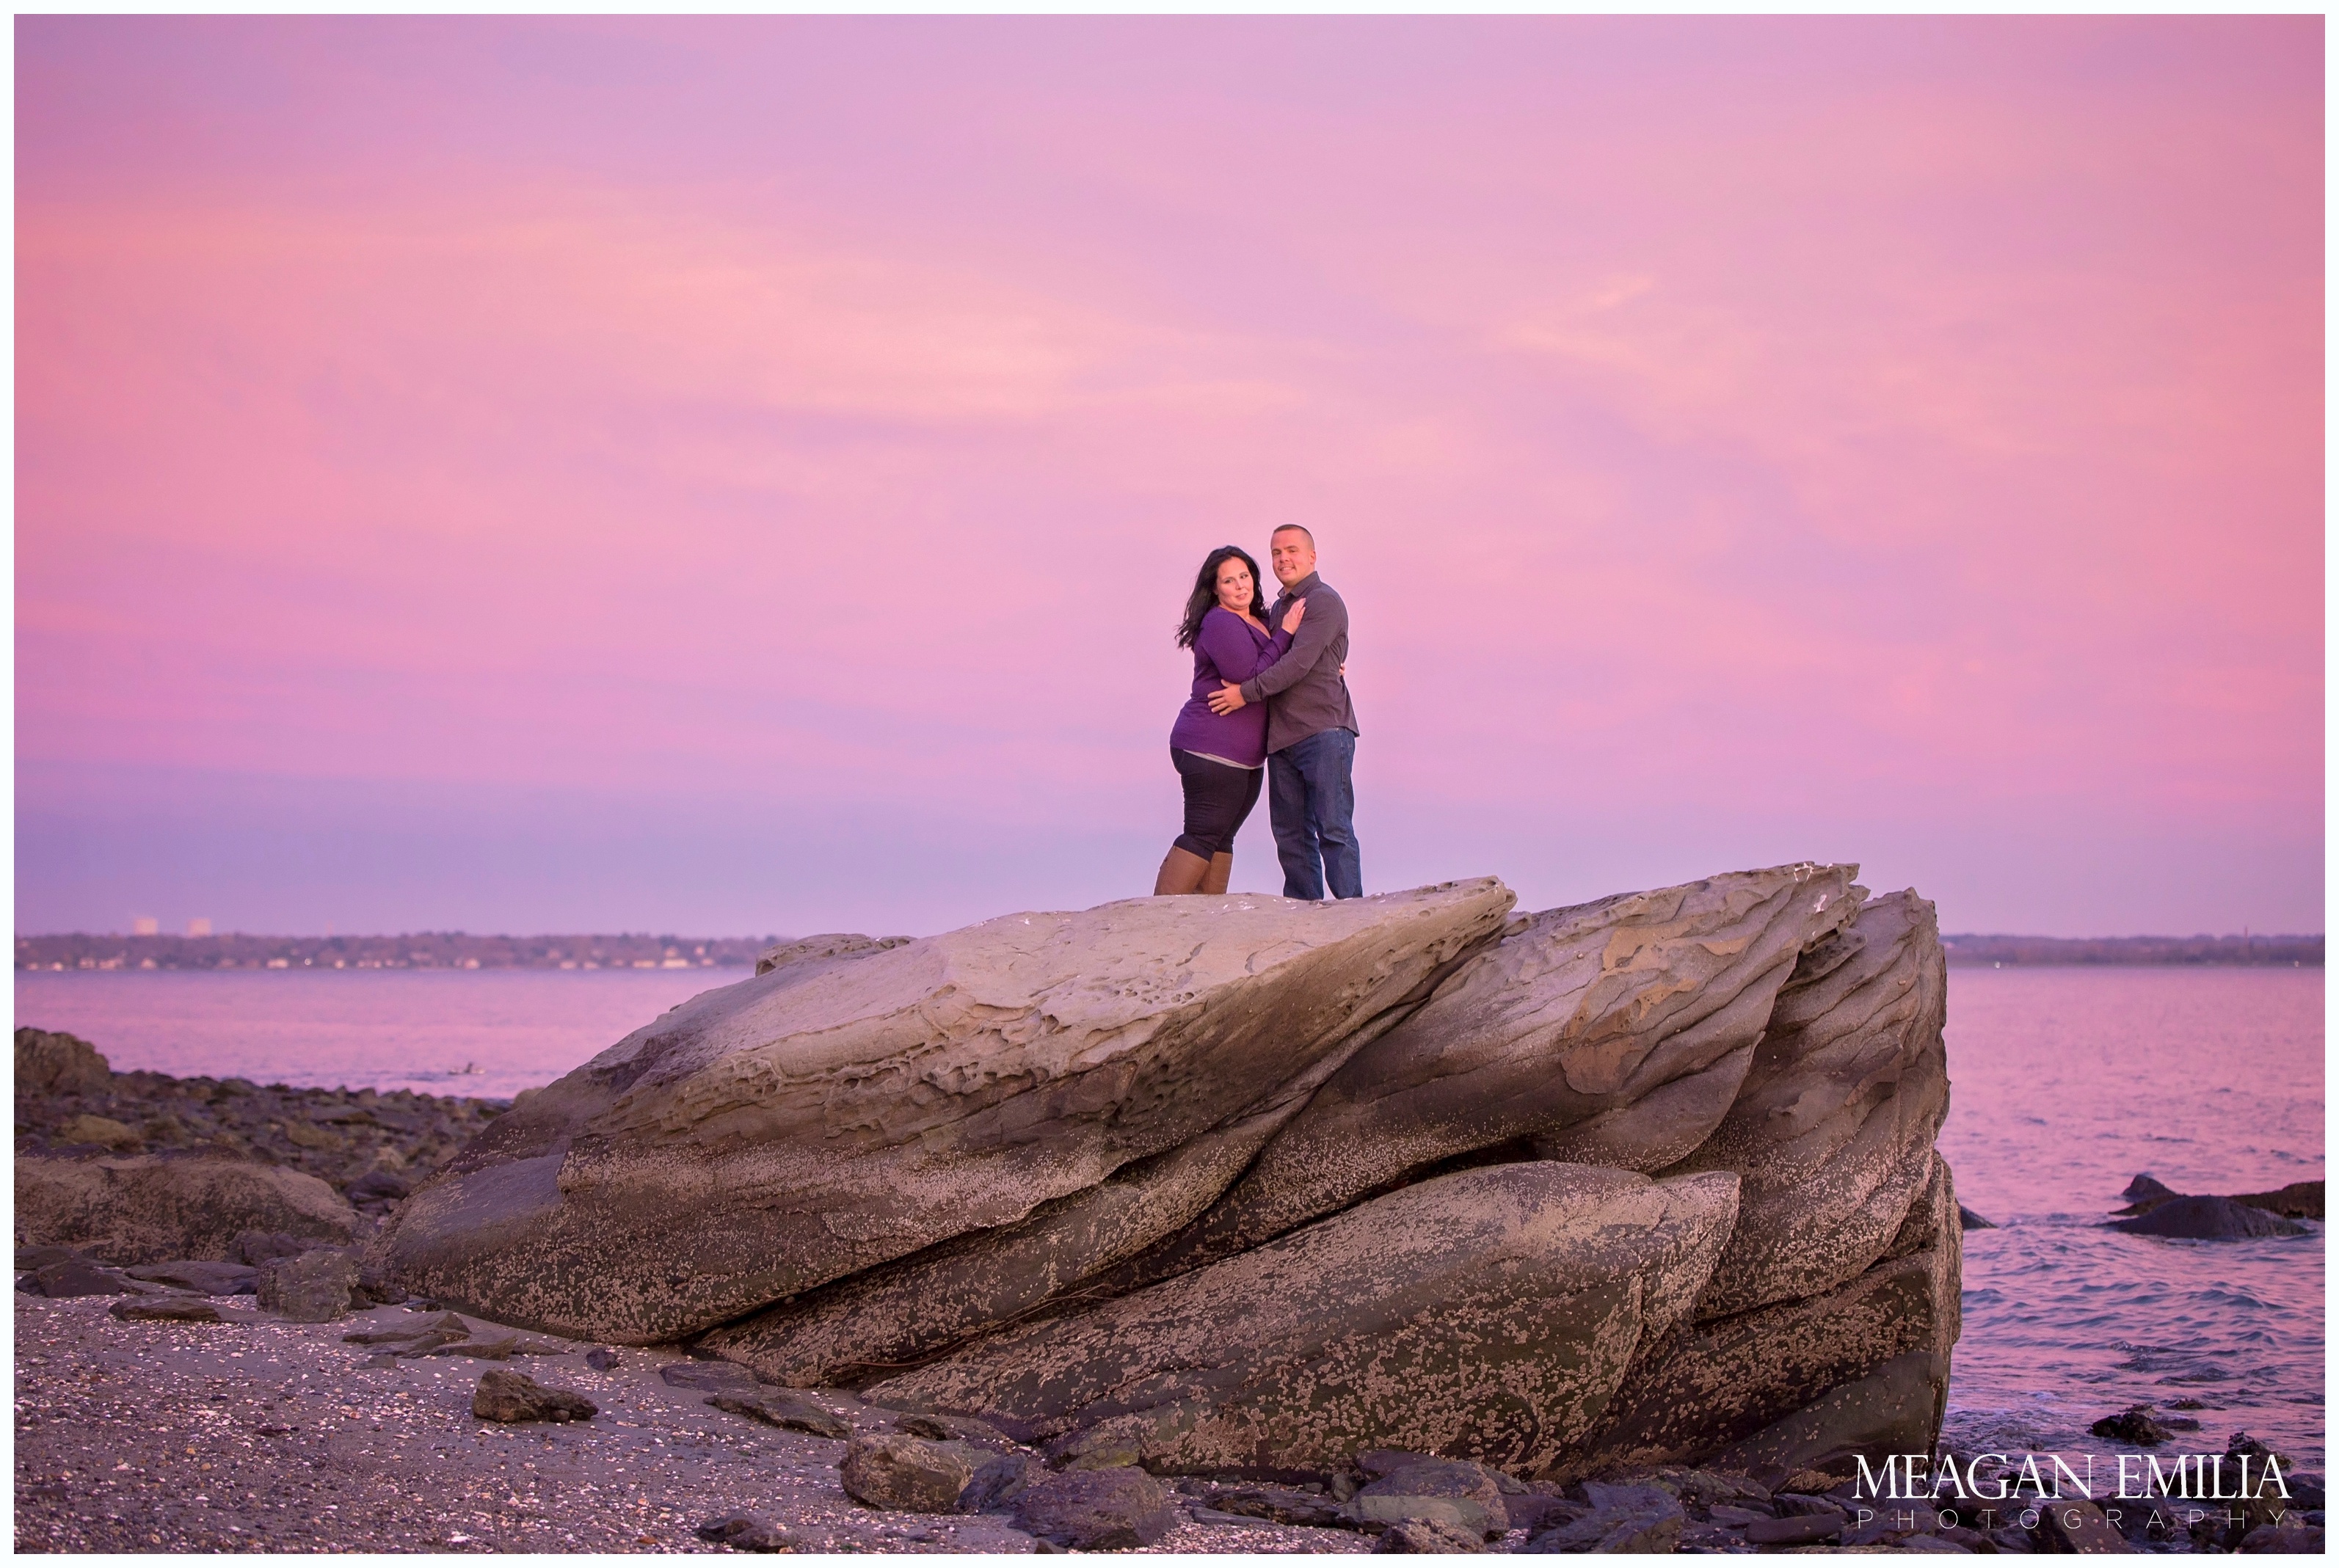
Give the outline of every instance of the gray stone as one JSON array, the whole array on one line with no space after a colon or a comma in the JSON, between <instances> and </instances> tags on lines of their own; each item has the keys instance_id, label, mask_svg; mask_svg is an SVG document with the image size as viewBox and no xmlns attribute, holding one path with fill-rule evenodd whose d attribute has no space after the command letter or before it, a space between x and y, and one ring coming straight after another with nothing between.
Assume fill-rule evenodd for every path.
<instances>
[{"instance_id":1,"label":"gray stone","mask_svg":"<svg viewBox=\"0 0 2339 1568\"><path fill-rule=\"evenodd\" d=\"M1132 1218L1096 1189L1146 1161L1237 1137L1245 1124L1298 1109L1317 1072L1501 923L1512 895L1492 879L1321 904L1251 895L1129 900L1078 913L1022 913L875 952L806 958L688 1001L498 1119L395 1212L377 1242L388 1276L418 1293L466 1304L502 1321L637 1344L695 1334L975 1231L1016 1227L1048 1205L1088 1192L1100 1217L1091 1243L1083 1219L1069 1223L1043 1287L1062 1290L1200 1212L1231 1175L1231 1159L1175 1160ZM988 1328L1029 1307L1027 1290L993 1288L1003 1269L952 1267L917 1308L954 1334ZM824 1375L827 1351L775 1373L799 1386ZM750 1363L772 1346L725 1347Z\"/></svg>"},{"instance_id":2,"label":"gray stone","mask_svg":"<svg viewBox=\"0 0 2339 1568\"><path fill-rule=\"evenodd\" d=\"M124 1271L133 1278L221 1297L253 1293L257 1287L257 1270L239 1264L203 1260L181 1260L173 1262L133 1267Z\"/></svg>"},{"instance_id":3,"label":"gray stone","mask_svg":"<svg viewBox=\"0 0 2339 1568\"><path fill-rule=\"evenodd\" d=\"M2191 1239L2230 1239L2304 1235L2307 1228L2265 1210L2216 1195L2172 1198L2133 1218L2110 1221L2107 1228L2139 1235Z\"/></svg>"},{"instance_id":4,"label":"gray stone","mask_svg":"<svg viewBox=\"0 0 2339 1568\"><path fill-rule=\"evenodd\" d=\"M346 1249L316 1248L293 1257L271 1259L258 1269L257 1292L260 1307L298 1322L320 1323L335 1320L348 1313L358 1274L356 1260Z\"/></svg>"},{"instance_id":5,"label":"gray stone","mask_svg":"<svg viewBox=\"0 0 2339 1568\"><path fill-rule=\"evenodd\" d=\"M1473 1531L1438 1520L1408 1518L1391 1524L1381 1535L1374 1553L1476 1553L1487 1550L1482 1537Z\"/></svg>"},{"instance_id":6,"label":"gray stone","mask_svg":"<svg viewBox=\"0 0 2339 1568\"><path fill-rule=\"evenodd\" d=\"M102 1295L130 1295L133 1288L114 1274L83 1257L74 1256L34 1270L32 1275L41 1295L54 1298L66 1298Z\"/></svg>"},{"instance_id":7,"label":"gray stone","mask_svg":"<svg viewBox=\"0 0 2339 1568\"><path fill-rule=\"evenodd\" d=\"M1686 1515L1677 1501L1658 1492L1653 1498L1639 1498L1597 1506L1578 1518L1533 1537L1522 1550L1532 1553L1672 1553L1686 1524Z\"/></svg>"},{"instance_id":8,"label":"gray stone","mask_svg":"<svg viewBox=\"0 0 2339 1568\"><path fill-rule=\"evenodd\" d=\"M752 1395L720 1393L708 1395L705 1402L717 1409L748 1417L766 1425L832 1439L847 1439L853 1432L850 1424L837 1415L788 1391L772 1390Z\"/></svg>"},{"instance_id":9,"label":"gray stone","mask_svg":"<svg viewBox=\"0 0 2339 1568\"><path fill-rule=\"evenodd\" d=\"M185 1259L226 1259L239 1233L254 1228L301 1236L310 1246L347 1243L352 1235L355 1213L333 1188L314 1177L281 1168L217 1159L146 1156L73 1160L19 1155L15 1161L15 1223L20 1241L72 1247L120 1266Z\"/></svg>"},{"instance_id":10,"label":"gray stone","mask_svg":"<svg viewBox=\"0 0 2339 1568\"><path fill-rule=\"evenodd\" d=\"M1286 1525L1315 1527L1353 1527L1356 1522L1337 1501L1324 1495L1291 1488L1263 1484L1211 1484L1193 1494L1204 1506L1232 1518L1262 1520Z\"/></svg>"},{"instance_id":11,"label":"gray stone","mask_svg":"<svg viewBox=\"0 0 2339 1568\"><path fill-rule=\"evenodd\" d=\"M1116 1550L1153 1544L1176 1525L1176 1515L1167 1491L1150 1474L1135 1466L1071 1471L1045 1475L1032 1483L1016 1501L1013 1520L1018 1528L1057 1547L1076 1551Z\"/></svg>"},{"instance_id":12,"label":"gray stone","mask_svg":"<svg viewBox=\"0 0 2339 1568\"><path fill-rule=\"evenodd\" d=\"M1995 1224L1960 1204L1959 1210L1960 1228L1965 1230L1997 1228Z\"/></svg>"},{"instance_id":13,"label":"gray stone","mask_svg":"<svg viewBox=\"0 0 2339 1568\"><path fill-rule=\"evenodd\" d=\"M228 1258L254 1268L274 1257L296 1256L315 1245L315 1241L290 1233L252 1229L239 1232L229 1246Z\"/></svg>"},{"instance_id":14,"label":"gray stone","mask_svg":"<svg viewBox=\"0 0 2339 1568\"><path fill-rule=\"evenodd\" d=\"M753 1514L732 1514L712 1520L696 1528L696 1537L711 1544L725 1546L737 1551L766 1553L799 1550L796 1532Z\"/></svg>"},{"instance_id":15,"label":"gray stone","mask_svg":"<svg viewBox=\"0 0 2339 1568\"><path fill-rule=\"evenodd\" d=\"M111 1086L112 1075L107 1060L87 1042L68 1033L21 1027L15 1031L15 1091L20 1100L29 1096L102 1094Z\"/></svg>"},{"instance_id":16,"label":"gray stone","mask_svg":"<svg viewBox=\"0 0 2339 1568\"><path fill-rule=\"evenodd\" d=\"M1400 1468L1366 1485L1345 1507L1348 1516L1362 1525L1390 1525L1405 1520L1431 1521L1482 1537L1502 1534L1510 1525L1503 1494L1484 1468L1474 1464L1425 1460Z\"/></svg>"},{"instance_id":17,"label":"gray stone","mask_svg":"<svg viewBox=\"0 0 2339 1568\"><path fill-rule=\"evenodd\" d=\"M584 1358L587 1366L597 1371L607 1371L615 1369L620 1363L620 1358L615 1350L605 1346L596 1346L587 1351Z\"/></svg>"},{"instance_id":18,"label":"gray stone","mask_svg":"<svg viewBox=\"0 0 2339 1568\"><path fill-rule=\"evenodd\" d=\"M561 1423L592 1419L598 1412L593 1402L574 1391L542 1386L526 1375L496 1367L482 1374L475 1390L472 1409L476 1418L501 1423L544 1422Z\"/></svg>"},{"instance_id":19,"label":"gray stone","mask_svg":"<svg viewBox=\"0 0 2339 1568\"><path fill-rule=\"evenodd\" d=\"M1805 865L1740 873L1543 912L1512 923L1498 943L1469 959L1417 1011L1351 1057L1263 1151L1243 1178L1194 1226L1107 1279L1114 1288L1143 1284L1250 1247L1462 1154L1525 1143L1520 1155L1653 1171L1697 1149L1729 1109L1778 993L1804 949L1838 931L1858 906L1853 867Z\"/></svg>"},{"instance_id":20,"label":"gray stone","mask_svg":"<svg viewBox=\"0 0 2339 1568\"><path fill-rule=\"evenodd\" d=\"M1805 954L1778 998L1740 1094L1712 1137L1670 1171L1731 1170L1742 1177L1741 1213L1732 1241L1697 1307L1700 1318L1719 1317L1779 1301L1814 1297L1855 1277L1883 1256L1934 1170L1933 1142L1949 1104L1944 1042L1945 968L1932 905L1905 891L1862 904L1849 930Z\"/></svg>"},{"instance_id":21,"label":"gray stone","mask_svg":"<svg viewBox=\"0 0 2339 1568\"><path fill-rule=\"evenodd\" d=\"M1037 1474L1041 1474L1028 1455L1013 1451L990 1454L978 1466L958 1500L957 1508L960 1513L976 1514L1002 1509L1019 1497Z\"/></svg>"},{"instance_id":22,"label":"gray stone","mask_svg":"<svg viewBox=\"0 0 2339 1568\"><path fill-rule=\"evenodd\" d=\"M1232 1468L1327 1474L1361 1449L1395 1446L1524 1469L1550 1463L1584 1434L1613 1392L1641 1338L1661 1335L1686 1311L1730 1229L1735 1181L1723 1175L1659 1183L1635 1173L1553 1161L1475 1169L1413 1185L1246 1253L1088 1310L1001 1335L865 1391L872 1402L978 1415L1074 1466L1140 1463L1164 1473L1211 1474Z\"/></svg>"},{"instance_id":23,"label":"gray stone","mask_svg":"<svg viewBox=\"0 0 2339 1568\"><path fill-rule=\"evenodd\" d=\"M727 1361L691 1361L666 1364L659 1368L660 1380L667 1386L702 1392L753 1396L763 1386L749 1369Z\"/></svg>"},{"instance_id":24,"label":"gray stone","mask_svg":"<svg viewBox=\"0 0 2339 1568\"><path fill-rule=\"evenodd\" d=\"M840 1467L843 1487L854 1499L873 1508L937 1514L954 1512L977 1469L959 1447L893 1433L857 1438L849 1445Z\"/></svg>"}]
</instances>

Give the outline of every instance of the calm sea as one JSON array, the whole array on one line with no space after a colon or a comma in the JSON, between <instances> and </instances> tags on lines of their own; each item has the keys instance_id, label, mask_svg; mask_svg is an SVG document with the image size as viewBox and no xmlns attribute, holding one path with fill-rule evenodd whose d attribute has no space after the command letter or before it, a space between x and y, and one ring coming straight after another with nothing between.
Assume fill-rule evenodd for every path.
<instances>
[{"instance_id":1,"label":"calm sea","mask_svg":"<svg viewBox=\"0 0 2339 1568\"><path fill-rule=\"evenodd\" d=\"M2323 1175L2323 976L2319 971L2046 968L1951 971L1949 1033L1953 1106L1940 1141L1966 1204L2001 1228L1966 1233L1965 1333L1958 1349L1945 1440L1962 1450L2110 1455L2117 1445L2087 1435L2088 1424L2131 1403L2199 1399L2204 1448L2245 1429L2319 1471L2324 1458L2323 1235L2235 1242L2168 1241L2100 1229L2131 1176L2148 1171L2180 1191L2246 1192ZM503 1097L553 1079L708 984L736 983L745 971L472 971L16 972L17 1022L73 1031L96 1043L118 1069Z\"/></svg>"}]
</instances>

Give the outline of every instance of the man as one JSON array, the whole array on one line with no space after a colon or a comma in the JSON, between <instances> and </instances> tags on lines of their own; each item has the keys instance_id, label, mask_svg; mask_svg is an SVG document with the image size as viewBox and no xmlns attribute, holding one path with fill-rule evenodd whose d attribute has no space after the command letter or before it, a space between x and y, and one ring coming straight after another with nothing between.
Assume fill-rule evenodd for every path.
<instances>
[{"instance_id":1,"label":"man","mask_svg":"<svg viewBox=\"0 0 2339 1568\"><path fill-rule=\"evenodd\" d=\"M1270 535L1270 567L1283 589L1267 621L1274 626L1295 601L1307 600L1306 614L1289 650L1259 676L1239 685L1226 683L1208 701L1214 713L1229 714L1249 703L1268 702L1270 822L1285 874L1284 897L1320 901L1328 886L1334 898L1362 897L1359 853L1353 825L1352 768L1357 725L1342 670L1348 647L1348 622L1344 602L1317 574L1313 535L1304 527L1284 524Z\"/></svg>"}]
</instances>

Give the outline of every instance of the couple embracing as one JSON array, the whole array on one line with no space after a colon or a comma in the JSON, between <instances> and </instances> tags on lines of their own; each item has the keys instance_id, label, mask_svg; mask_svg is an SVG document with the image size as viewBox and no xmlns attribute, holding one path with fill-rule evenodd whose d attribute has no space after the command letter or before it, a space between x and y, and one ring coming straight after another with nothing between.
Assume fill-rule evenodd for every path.
<instances>
[{"instance_id":1,"label":"couple embracing","mask_svg":"<svg viewBox=\"0 0 2339 1568\"><path fill-rule=\"evenodd\" d=\"M1283 591L1267 611L1256 561L1237 546L1213 549L1202 566L1175 640L1194 652L1192 692L1173 725L1170 747L1184 794L1184 824L1158 873L1155 893L1223 892L1229 888L1236 833L1258 800L1264 774L1286 897L1302 899L1362 896L1351 775L1357 728L1342 667L1348 649L1348 616L1340 597L1317 576L1313 534L1298 525L1284 525L1270 534L1270 566Z\"/></svg>"}]
</instances>

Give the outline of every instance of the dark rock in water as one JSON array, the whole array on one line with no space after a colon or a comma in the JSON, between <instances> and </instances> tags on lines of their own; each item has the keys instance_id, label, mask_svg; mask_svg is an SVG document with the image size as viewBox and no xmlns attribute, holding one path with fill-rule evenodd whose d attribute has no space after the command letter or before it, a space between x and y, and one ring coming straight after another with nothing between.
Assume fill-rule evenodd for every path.
<instances>
[{"instance_id":1,"label":"dark rock in water","mask_svg":"<svg viewBox=\"0 0 2339 1568\"><path fill-rule=\"evenodd\" d=\"M179 1298L135 1298L116 1303L109 1311L110 1316L124 1321L192 1323L222 1323L216 1308L208 1302Z\"/></svg>"},{"instance_id":2,"label":"dark rock in water","mask_svg":"<svg viewBox=\"0 0 2339 1568\"><path fill-rule=\"evenodd\" d=\"M1969 1230L1999 1228L1994 1224L1960 1203L1958 1207L1959 1218L1961 1230Z\"/></svg>"},{"instance_id":3,"label":"dark rock in water","mask_svg":"<svg viewBox=\"0 0 2339 1568\"><path fill-rule=\"evenodd\" d=\"M1483 1553L1487 1549L1484 1541L1472 1532L1439 1521L1409 1519L1392 1524L1383 1533L1374 1550L1375 1553Z\"/></svg>"},{"instance_id":4,"label":"dark rock in water","mask_svg":"<svg viewBox=\"0 0 2339 1568\"><path fill-rule=\"evenodd\" d=\"M2119 1196L2132 1204L2163 1202L2183 1196L2149 1175L2141 1173L2134 1178Z\"/></svg>"},{"instance_id":5,"label":"dark rock in water","mask_svg":"<svg viewBox=\"0 0 2339 1568\"><path fill-rule=\"evenodd\" d=\"M2304 1235L2305 1228L2280 1217L2221 1197L2196 1196L2174 1198L2134 1218L2109 1221L2108 1228L2134 1234L2178 1238L2226 1239Z\"/></svg>"},{"instance_id":6,"label":"dark rock in water","mask_svg":"<svg viewBox=\"0 0 2339 1568\"><path fill-rule=\"evenodd\" d=\"M41 1295L54 1298L132 1294L132 1287L113 1274L83 1257L74 1256L32 1271Z\"/></svg>"},{"instance_id":7,"label":"dark rock in water","mask_svg":"<svg viewBox=\"0 0 2339 1568\"><path fill-rule=\"evenodd\" d=\"M201 1260L183 1260L174 1262L133 1267L124 1271L133 1279L172 1286L221 1297L257 1292L257 1270L237 1264Z\"/></svg>"},{"instance_id":8,"label":"dark rock in water","mask_svg":"<svg viewBox=\"0 0 2339 1568\"><path fill-rule=\"evenodd\" d=\"M2127 1543L2108 1521L2101 1508L2092 1502L2067 1498L2038 1509L2038 1533L2052 1552L2076 1553L2123 1553L2128 1550Z\"/></svg>"},{"instance_id":9,"label":"dark rock in water","mask_svg":"<svg viewBox=\"0 0 2339 1568\"><path fill-rule=\"evenodd\" d=\"M348 1313L358 1274L356 1260L345 1248L315 1248L294 1257L272 1258L259 1268L257 1292L260 1306L298 1322L318 1323L335 1320Z\"/></svg>"},{"instance_id":10,"label":"dark rock in water","mask_svg":"<svg viewBox=\"0 0 2339 1568\"><path fill-rule=\"evenodd\" d=\"M15 1032L15 1082L16 1097L96 1094L109 1088L113 1077L107 1060L88 1042L68 1033L47 1031L32 1028L17 1028Z\"/></svg>"},{"instance_id":11,"label":"dark rock in water","mask_svg":"<svg viewBox=\"0 0 2339 1568\"><path fill-rule=\"evenodd\" d=\"M1345 1507L1348 1516L1363 1526L1391 1525L1407 1520L1437 1522L1481 1537L1501 1533L1510 1526L1503 1494L1487 1470L1475 1464L1424 1459L1393 1471L1363 1488Z\"/></svg>"},{"instance_id":12,"label":"dark rock in water","mask_svg":"<svg viewBox=\"0 0 2339 1568\"><path fill-rule=\"evenodd\" d=\"M591 1419L598 1409L590 1400L572 1391L544 1387L527 1376L498 1368L482 1374L475 1392L472 1407L475 1417L506 1424L533 1421L564 1422Z\"/></svg>"},{"instance_id":13,"label":"dark rock in water","mask_svg":"<svg viewBox=\"0 0 2339 1568\"><path fill-rule=\"evenodd\" d=\"M976 1467L958 1447L901 1435L886 1435L855 1439L850 1444L839 1469L845 1493L872 1508L927 1513L952 1513L974 1475Z\"/></svg>"},{"instance_id":14,"label":"dark rock in water","mask_svg":"<svg viewBox=\"0 0 2339 1568\"><path fill-rule=\"evenodd\" d=\"M794 1532L752 1514L733 1514L707 1522L694 1531L697 1538L711 1544L726 1546L735 1551L770 1553L795 1550L798 1542Z\"/></svg>"},{"instance_id":15,"label":"dark rock in water","mask_svg":"<svg viewBox=\"0 0 2339 1568\"><path fill-rule=\"evenodd\" d=\"M770 1390L753 1395L721 1393L707 1395L705 1404L775 1426L833 1439L850 1438L853 1429L844 1418L785 1390Z\"/></svg>"},{"instance_id":16,"label":"dark rock in water","mask_svg":"<svg viewBox=\"0 0 2339 1568\"><path fill-rule=\"evenodd\" d=\"M2312 1218L2319 1220L2324 1218L2324 1182L2320 1179L2291 1183L2273 1191L2233 1196L2235 1201L2293 1218Z\"/></svg>"},{"instance_id":17,"label":"dark rock in water","mask_svg":"<svg viewBox=\"0 0 2339 1568\"><path fill-rule=\"evenodd\" d=\"M1148 1473L1132 1465L1106 1469L1069 1471L1039 1478L1015 1501L1014 1525L1035 1537L1072 1551L1116 1550L1156 1543L1175 1526L1177 1517L1166 1490Z\"/></svg>"},{"instance_id":18,"label":"dark rock in water","mask_svg":"<svg viewBox=\"0 0 2339 1568\"><path fill-rule=\"evenodd\" d=\"M587 1352L584 1358L587 1366L599 1371L614 1370L619 1364L620 1358L614 1349L605 1346L595 1346Z\"/></svg>"},{"instance_id":19,"label":"dark rock in water","mask_svg":"<svg viewBox=\"0 0 2339 1568\"><path fill-rule=\"evenodd\" d=\"M2155 1446L2171 1440L2172 1431L2156 1419L2153 1405L2140 1404L2133 1405L2116 1415L2098 1419L2089 1428L2094 1435L2145 1446Z\"/></svg>"}]
</instances>

